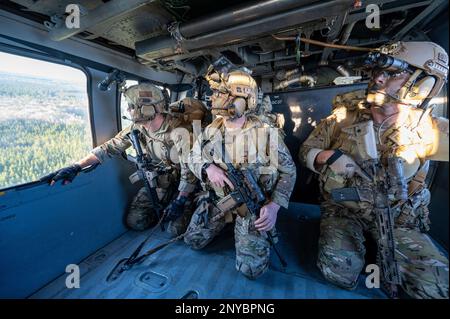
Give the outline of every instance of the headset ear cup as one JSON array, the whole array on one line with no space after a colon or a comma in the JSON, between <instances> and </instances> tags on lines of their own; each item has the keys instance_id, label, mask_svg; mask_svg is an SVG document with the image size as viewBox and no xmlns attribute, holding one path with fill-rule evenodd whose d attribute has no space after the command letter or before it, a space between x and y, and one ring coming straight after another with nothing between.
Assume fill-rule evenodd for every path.
<instances>
[{"instance_id":1,"label":"headset ear cup","mask_svg":"<svg viewBox=\"0 0 450 319\"><path fill-rule=\"evenodd\" d=\"M246 109L247 103L245 99L243 98L236 98L233 102L234 110L236 115L239 117L243 115Z\"/></svg>"},{"instance_id":2,"label":"headset ear cup","mask_svg":"<svg viewBox=\"0 0 450 319\"><path fill-rule=\"evenodd\" d=\"M144 117L150 117L154 116L156 112L155 111L155 107L152 105L143 105L141 108L141 112Z\"/></svg>"},{"instance_id":3,"label":"headset ear cup","mask_svg":"<svg viewBox=\"0 0 450 319\"><path fill-rule=\"evenodd\" d=\"M418 105L422 103L430 94L433 89L436 82L435 78L431 76L427 76L422 79L416 82L411 88L407 94L406 93L405 100L409 103L414 105Z\"/></svg>"}]
</instances>

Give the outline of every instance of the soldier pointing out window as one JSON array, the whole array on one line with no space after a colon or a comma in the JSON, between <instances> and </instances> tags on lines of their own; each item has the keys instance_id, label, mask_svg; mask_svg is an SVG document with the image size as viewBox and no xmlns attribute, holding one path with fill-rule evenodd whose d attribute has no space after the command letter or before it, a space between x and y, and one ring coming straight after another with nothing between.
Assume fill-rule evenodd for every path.
<instances>
[{"instance_id":1,"label":"soldier pointing out window","mask_svg":"<svg viewBox=\"0 0 450 319\"><path fill-rule=\"evenodd\" d=\"M138 146L142 148L146 163L144 178L148 178L153 185L156 193L156 199L150 200L147 187L142 187L134 198L132 202L126 217L126 222L129 227L136 230L144 230L157 222L156 205L162 205L165 210L165 219L170 221L168 230L175 235L183 234L192 213L190 195L195 191L197 180L187 166L186 159L191 146L192 138L192 123L189 118L177 116L169 111L168 99L161 89L152 84L144 82L131 86L123 92L128 104L128 110L133 124L120 132L116 136L92 150L89 155L70 166L59 170L43 178L48 181L51 185L60 180L65 184L70 183L83 168L103 162L113 157L121 155L125 150L132 146L132 134L136 133ZM199 101L189 98L182 100L185 106L194 108L201 111L205 108ZM178 184L178 194L174 189Z\"/></svg>"}]
</instances>

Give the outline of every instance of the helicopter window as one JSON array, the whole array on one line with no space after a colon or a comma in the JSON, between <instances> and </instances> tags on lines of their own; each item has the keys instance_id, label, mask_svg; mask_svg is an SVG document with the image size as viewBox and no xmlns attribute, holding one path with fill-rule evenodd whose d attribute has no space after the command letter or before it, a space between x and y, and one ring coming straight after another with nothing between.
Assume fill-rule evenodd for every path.
<instances>
[{"instance_id":1,"label":"helicopter window","mask_svg":"<svg viewBox=\"0 0 450 319\"><path fill-rule=\"evenodd\" d=\"M89 102L87 90L87 77L84 72L74 67L21 56L7 53L0 52L0 189L6 188L34 181L45 175L62 167L69 165L78 159L86 155L93 146L89 115Z\"/></svg>"}]
</instances>

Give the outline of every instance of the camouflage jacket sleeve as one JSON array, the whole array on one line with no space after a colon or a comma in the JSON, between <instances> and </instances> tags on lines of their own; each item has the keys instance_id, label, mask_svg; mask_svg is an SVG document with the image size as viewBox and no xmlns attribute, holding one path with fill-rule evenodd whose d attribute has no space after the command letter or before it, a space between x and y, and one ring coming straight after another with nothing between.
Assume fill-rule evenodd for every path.
<instances>
[{"instance_id":1,"label":"camouflage jacket sleeve","mask_svg":"<svg viewBox=\"0 0 450 319\"><path fill-rule=\"evenodd\" d=\"M119 155L131 146L131 142L129 138L128 133L131 131L132 125L119 132L115 137L114 137L97 147L90 152L95 155L102 164L106 159Z\"/></svg>"},{"instance_id":2,"label":"camouflage jacket sleeve","mask_svg":"<svg viewBox=\"0 0 450 319\"><path fill-rule=\"evenodd\" d=\"M272 150L277 153L277 163L278 167L277 168L279 175L274 189L271 195L271 200L281 206L287 209L289 204L289 200L295 185L296 177L296 167L291 155L288 149L283 140L282 134L278 134L278 145L274 146Z\"/></svg>"},{"instance_id":3,"label":"camouflage jacket sleeve","mask_svg":"<svg viewBox=\"0 0 450 319\"><path fill-rule=\"evenodd\" d=\"M178 189L181 192L187 192L189 193L194 191L196 186L197 179L196 177L189 168L188 164L189 162L189 154L192 143L193 137L192 131L186 126L180 126L171 132L171 137L178 155L181 170L180 171L180 181Z\"/></svg>"},{"instance_id":4,"label":"camouflage jacket sleeve","mask_svg":"<svg viewBox=\"0 0 450 319\"><path fill-rule=\"evenodd\" d=\"M335 109L331 115L321 121L315 128L304 142L301 147L299 153L299 159L302 165L317 173L319 173L314 166L314 162L317 155L323 150L331 148L332 138L335 133L337 127L337 123L345 116L346 111L346 107L340 107L337 109Z\"/></svg>"},{"instance_id":5,"label":"camouflage jacket sleeve","mask_svg":"<svg viewBox=\"0 0 450 319\"><path fill-rule=\"evenodd\" d=\"M205 164L213 162L212 152L209 151L214 143L208 136L209 128L206 128L202 135L200 135L195 142L193 147L189 155L189 168L193 173L200 181L204 182L202 175L202 169Z\"/></svg>"}]
</instances>

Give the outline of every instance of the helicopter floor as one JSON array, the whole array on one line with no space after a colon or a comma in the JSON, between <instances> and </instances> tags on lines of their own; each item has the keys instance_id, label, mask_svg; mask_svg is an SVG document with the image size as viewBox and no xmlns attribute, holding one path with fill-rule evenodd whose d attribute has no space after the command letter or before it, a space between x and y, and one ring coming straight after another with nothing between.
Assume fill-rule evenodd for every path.
<instances>
[{"instance_id":1,"label":"helicopter floor","mask_svg":"<svg viewBox=\"0 0 450 319\"><path fill-rule=\"evenodd\" d=\"M320 213L317 206L304 204L292 203L290 209L279 213L278 230L281 238L277 246L288 263L286 268L282 267L276 255L272 252L270 270L257 280L250 280L238 273L235 268L233 229L230 225L211 243L204 250L196 251L189 248L181 241L176 242L151 256L142 263L122 273L116 280L109 282L105 279L120 260L129 256L150 230L143 232L128 231L80 263L80 289L67 289L65 283L67 274L63 275L33 294L30 298L91 298L95 299L112 298L164 298L177 299L182 298L245 299L261 298L318 299L339 299L386 298L379 289L366 289L362 274L358 287L352 291L344 290L326 282L315 265L319 222L318 217ZM168 234L157 229L143 251L171 239Z\"/></svg>"}]
</instances>

